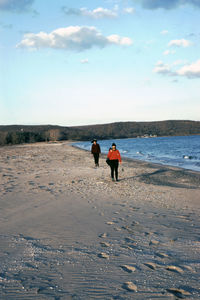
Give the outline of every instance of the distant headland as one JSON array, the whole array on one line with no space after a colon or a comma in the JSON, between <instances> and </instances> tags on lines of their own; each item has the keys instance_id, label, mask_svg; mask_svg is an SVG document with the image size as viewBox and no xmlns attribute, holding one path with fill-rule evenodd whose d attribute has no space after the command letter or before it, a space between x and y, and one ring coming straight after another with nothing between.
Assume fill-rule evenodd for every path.
<instances>
[{"instance_id":1,"label":"distant headland","mask_svg":"<svg viewBox=\"0 0 200 300\"><path fill-rule=\"evenodd\" d=\"M90 140L94 138L101 139L119 139L126 138L149 137L174 136L200 135L200 121L182 120L168 120L166 121L138 122L118 122L106 124L93 125L75 126L68 127L64 126L48 125L0 125L0 146L27 143L70 140Z\"/></svg>"}]
</instances>

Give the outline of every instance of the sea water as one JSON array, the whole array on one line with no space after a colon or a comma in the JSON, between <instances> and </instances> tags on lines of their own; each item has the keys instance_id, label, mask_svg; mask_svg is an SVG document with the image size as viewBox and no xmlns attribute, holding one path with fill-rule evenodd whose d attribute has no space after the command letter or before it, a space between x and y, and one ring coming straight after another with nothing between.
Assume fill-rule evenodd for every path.
<instances>
[{"instance_id":1,"label":"sea water","mask_svg":"<svg viewBox=\"0 0 200 300\"><path fill-rule=\"evenodd\" d=\"M112 143L116 143L117 148L120 152L122 157L125 157L159 164L175 166L200 172L200 135L186 136L164 137L142 138L122 139L102 140L98 140L99 145L100 143L102 153L108 153L109 148L111 147ZM80 148L90 151L91 147L91 141L80 142L74 143L74 145Z\"/></svg>"}]
</instances>

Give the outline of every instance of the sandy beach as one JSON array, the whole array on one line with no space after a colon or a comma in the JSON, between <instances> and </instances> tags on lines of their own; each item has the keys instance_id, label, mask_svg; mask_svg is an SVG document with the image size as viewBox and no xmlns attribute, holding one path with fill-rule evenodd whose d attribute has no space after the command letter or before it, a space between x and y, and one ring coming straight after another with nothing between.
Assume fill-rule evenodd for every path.
<instances>
[{"instance_id":1,"label":"sandy beach","mask_svg":"<svg viewBox=\"0 0 200 300\"><path fill-rule=\"evenodd\" d=\"M100 158L100 167L95 169L92 155L88 152L72 147L69 141L56 143L41 143L4 147L0 147L0 299L121 299L200 299L200 173L186 170L125 159L119 169L119 182L111 182L110 170L106 163L104 154Z\"/></svg>"}]
</instances>

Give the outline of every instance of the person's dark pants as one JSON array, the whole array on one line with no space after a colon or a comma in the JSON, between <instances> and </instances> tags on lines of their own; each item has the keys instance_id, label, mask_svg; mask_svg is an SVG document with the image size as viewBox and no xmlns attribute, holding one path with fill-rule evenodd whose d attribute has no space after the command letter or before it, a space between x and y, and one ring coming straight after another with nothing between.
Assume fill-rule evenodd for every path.
<instances>
[{"instance_id":1,"label":"person's dark pants","mask_svg":"<svg viewBox=\"0 0 200 300\"><path fill-rule=\"evenodd\" d=\"M114 174L115 172L115 177L117 181L118 179L118 168L119 164L118 160L110 160L111 175L112 179L114 179Z\"/></svg>"},{"instance_id":2,"label":"person's dark pants","mask_svg":"<svg viewBox=\"0 0 200 300\"><path fill-rule=\"evenodd\" d=\"M95 165L98 166L99 164L99 153L93 153Z\"/></svg>"}]
</instances>

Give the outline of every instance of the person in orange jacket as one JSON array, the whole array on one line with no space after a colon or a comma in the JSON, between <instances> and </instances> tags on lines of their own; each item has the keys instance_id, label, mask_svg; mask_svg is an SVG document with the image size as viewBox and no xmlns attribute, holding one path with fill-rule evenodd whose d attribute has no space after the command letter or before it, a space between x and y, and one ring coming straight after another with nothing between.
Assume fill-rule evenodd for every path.
<instances>
[{"instance_id":1,"label":"person in orange jacket","mask_svg":"<svg viewBox=\"0 0 200 300\"><path fill-rule=\"evenodd\" d=\"M114 180L114 172L115 174L116 181L120 181L118 179L118 171L119 161L120 163L122 162L121 157L119 150L116 149L116 144L114 143L113 142L112 147L109 151L107 157L109 159L109 163L111 170L111 177L113 182Z\"/></svg>"}]
</instances>

